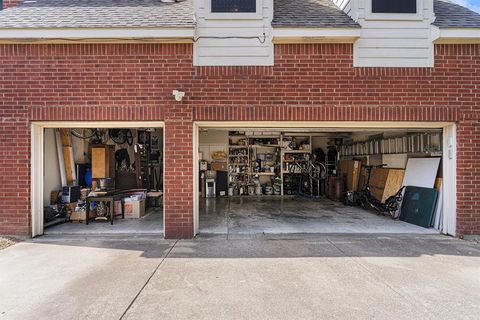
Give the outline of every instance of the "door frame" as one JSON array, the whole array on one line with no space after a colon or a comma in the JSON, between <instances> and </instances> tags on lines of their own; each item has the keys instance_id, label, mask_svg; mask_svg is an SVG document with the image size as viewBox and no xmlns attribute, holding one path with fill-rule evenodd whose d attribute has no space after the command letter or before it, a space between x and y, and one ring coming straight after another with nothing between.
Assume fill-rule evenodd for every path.
<instances>
[{"instance_id":1,"label":"door frame","mask_svg":"<svg viewBox=\"0 0 480 320\"><path fill-rule=\"evenodd\" d=\"M443 233L456 236L456 211L457 205L456 184L457 180L456 173L456 164L457 160L456 153L456 134L457 128L455 123L451 122L415 122L411 121L399 122L377 121L281 121L274 122L270 121L196 121L193 127L193 149L194 163L193 186L193 215L194 236L199 233L199 188L198 184L199 178L199 130L202 128L208 128L213 129L217 128L254 129L262 129L267 132L269 128L302 129L325 129L329 130L338 129L346 129L350 128L361 129L442 129L443 137L442 176L443 174L443 210L444 214L443 225Z\"/></svg>"},{"instance_id":2,"label":"door frame","mask_svg":"<svg viewBox=\"0 0 480 320\"><path fill-rule=\"evenodd\" d=\"M43 235L44 229L43 197L44 179L44 129L51 128L161 128L164 130L163 135L163 147L165 150L165 125L164 121L33 121L31 124L31 199L31 232L32 237ZM165 233L165 211L163 215L164 235ZM165 164L163 164L163 171L165 168Z\"/></svg>"}]
</instances>

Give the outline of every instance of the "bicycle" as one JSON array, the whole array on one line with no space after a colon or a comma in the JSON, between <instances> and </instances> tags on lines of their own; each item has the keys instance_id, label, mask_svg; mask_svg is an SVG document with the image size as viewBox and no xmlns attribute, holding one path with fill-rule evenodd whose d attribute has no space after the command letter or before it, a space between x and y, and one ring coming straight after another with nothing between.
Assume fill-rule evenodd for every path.
<instances>
[{"instance_id":1,"label":"bicycle","mask_svg":"<svg viewBox=\"0 0 480 320\"><path fill-rule=\"evenodd\" d=\"M127 143L130 147L133 143L133 135L131 130L129 129L110 129L109 128L108 133L111 140L118 144L122 144Z\"/></svg>"},{"instance_id":2,"label":"bicycle","mask_svg":"<svg viewBox=\"0 0 480 320\"><path fill-rule=\"evenodd\" d=\"M92 144L103 144L107 142L108 138L107 131L106 129L90 128L73 128L75 129L71 129L71 134L76 137L82 139L86 140L90 140Z\"/></svg>"},{"instance_id":3,"label":"bicycle","mask_svg":"<svg viewBox=\"0 0 480 320\"><path fill-rule=\"evenodd\" d=\"M370 189L370 183L371 173L373 168L381 168L387 166L384 164L375 166L373 165L363 166L366 170L366 180L362 190L356 192L354 197L355 199L354 201L364 209L374 209L378 215L387 215L394 219L399 219L399 206L402 201L403 197L403 191L404 187L402 187L393 195L387 198L384 203L383 203L371 194Z\"/></svg>"},{"instance_id":4,"label":"bicycle","mask_svg":"<svg viewBox=\"0 0 480 320\"><path fill-rule=\"evenodd\" d=\"M82 139L86 140L90 139L92 144L105 144L109 138L113 141L118 144L122 144L127 143L131 146L133 143L133 135L130 129L108 129L90 128L78 129L74 128L76 129L71 129L71 134L76 137Z\"/></svg>"}]
</instances>

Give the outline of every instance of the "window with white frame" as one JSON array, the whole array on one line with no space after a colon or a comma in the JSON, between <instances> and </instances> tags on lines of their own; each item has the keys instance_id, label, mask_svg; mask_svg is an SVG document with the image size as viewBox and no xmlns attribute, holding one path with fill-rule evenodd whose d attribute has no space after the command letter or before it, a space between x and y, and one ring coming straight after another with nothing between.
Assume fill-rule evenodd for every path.
<instances>
[{"instance_id":1,"label":"window with white frame","mask_svg":"<svg viewBox=\"0 0 480 320\"><path fill-rule=\"evenodd\" d=\"M211 12L214 13L256 13L257 9L257 0L211 0Z\"/></svg>"},{"instance_id":2,"label":"window with white frame","mask_svg":"<svg viewBox=\"0 0 480 320\"><path fill-rule=\"evenodd\" d=\"M417 14L417 0L372 0L371 9L371 13L394 13Z\"/></svg>"}]
</instances>

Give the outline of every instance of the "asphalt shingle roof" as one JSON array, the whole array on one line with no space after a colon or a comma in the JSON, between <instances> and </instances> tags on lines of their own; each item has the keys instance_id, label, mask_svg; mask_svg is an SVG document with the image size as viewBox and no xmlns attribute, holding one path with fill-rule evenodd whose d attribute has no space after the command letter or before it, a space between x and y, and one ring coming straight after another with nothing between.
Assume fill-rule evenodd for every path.
<instances>
[{"instance_id":1,"label":"asphalt shingle roof","mask_svg":"<svg viewBox=\"0 0 480 320\"><path fill-rule=\"evenodd\" d=\"M274 13L273 26L282 27L340 27L355 28L360 26L355 22L345 13L341 10L330 0L305 0L301 1L289 0L274 0Z\"/></svg>"},{"instance_id":2,"label":"asphalt shingle roof","mask_svg":"<svg viewBox=\"0 0 480 320\"><path fill-rule=\"evenodd\" d=\"M435 25L441 28L480 28L480 14L472 11L466 8L447 0L434 0L434 9L436 16Z\"/></svg>"},{"instance_id":3,"label":"asphalt shingle roof","mask_svg":"<svg viewBox=\"0 0 480 320\"><path fill-rule=\"evenodd\" d=\"M24 2L17 6L6 9L0 12L0 28L47 28L114 27L188 27L194 25L193 12L193 0L175 3L163 3L159 0L38 0Z\"/></svg>"},{"instance_id":4,"label":"asphalt shingle roof","mask_svg":"<svg viewBox=\"0 0 480 320\"><path fill-rule=\"evenodd\" d=\"M159 0L27 0L20 5L0 11L0 28L79 28L98 27L193 27L194 23L193 0L175 3L163 3ZM295 27L356 28L360 26L338 8L331 0L274 0L274 12L273 27ZM480 15L448 0L434 0L434 9L437 17L434 25L443 28L480 28Z\"/></svg>"}]
</instances>

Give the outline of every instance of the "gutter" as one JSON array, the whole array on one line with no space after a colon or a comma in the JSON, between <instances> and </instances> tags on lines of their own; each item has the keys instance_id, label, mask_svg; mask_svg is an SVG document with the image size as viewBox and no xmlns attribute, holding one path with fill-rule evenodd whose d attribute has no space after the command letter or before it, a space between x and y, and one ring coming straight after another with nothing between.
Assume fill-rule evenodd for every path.
<instances>
[{"instance_id":1,"label":"gutter","mask_svg":"<svg viewBox=\"0 0 480 320\"><path fill-rule=\"evenodd\" d=\"M117 43L140 42L157 42L180 43L192 43L194 36L194 28L190 27L166 27L164 28L57 28L50 28L32 29L28 28L6 29L0 29L0 43L73 43Z\"/></svg>"}]
</instances>

